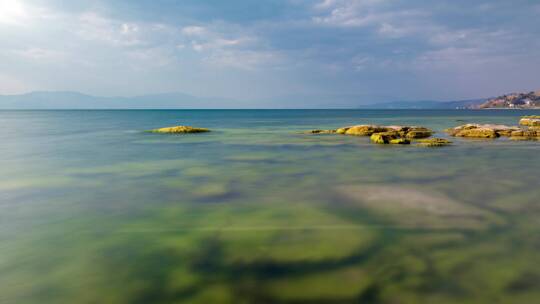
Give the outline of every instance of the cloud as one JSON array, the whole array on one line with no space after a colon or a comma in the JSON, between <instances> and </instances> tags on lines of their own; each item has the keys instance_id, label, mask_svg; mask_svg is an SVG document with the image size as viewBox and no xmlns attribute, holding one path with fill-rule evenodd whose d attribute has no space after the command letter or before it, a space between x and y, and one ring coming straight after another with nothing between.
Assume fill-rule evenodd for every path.
<instances>
[{"instance_id":1,"label":"cloud","mask_svg":"<svg viewBox=\"0 0 540 304\"><path fill-rule=\"evenodd\" d=\"M20 25L24 24L24 22L28 20L30 16L29 17L28 9L22 1L16 0L2 0L0 3L0 24L16 25Z\"/></svg>"},{"instance_id":2,"label":"cloud","mask_svg":"<svg viewBox=\"0 0 540 304\"><path fill-rule=\"evenodd\" d=\"M181 31L184 35L191 36L203 36L207 34L207 31L205 27L199 26L185 26L187 27L183 27Z\"/></svg>"},{"instance_id":3,"label":"cloud","mask_svg":"<svg viewBox=\"0 0 540 304\"><path fill-rule=\"evenodd\" d=\"M12 53L27 59L43 61L59 61L66 58L63 52L55 50L39 48L35 47L36 48L29 48L21 50L13 50Z\"/></svg>"},{"instance_id":4,"label":"cloud","mask_svg":"<svg viewBox=\"0 0 540 304\"><path fill-rule=\"evenodd\" d=\"M538 6L521 3L513 4L500 0L486 1L354 0L329 0L311 1L301 0L256 2L260 10L252 12L237 4L209 4L202 1L156 3L150 2L115 1L67 2L52 0L2 0L0 4L0 70L37 87L61 87L72 90L105 88L115 94L131 88L154 91L184 89L191 91L212 89L232 95L238 94L246 86L257 86L276 94L284 94L287 86L306 91L344 91L368 93L387 87L395 88L394 95L400 95L399 90L423 92L425 84L420 82L404 86L404 81L412 81L410 76L426 79L441 75L456 75L461 72L465 78L474 72L490 79L503 68L539 69L537 50L540 46L540 23ZM509 82L516 83L529 81L523 76Z\"/></svg>"}]
</instances>

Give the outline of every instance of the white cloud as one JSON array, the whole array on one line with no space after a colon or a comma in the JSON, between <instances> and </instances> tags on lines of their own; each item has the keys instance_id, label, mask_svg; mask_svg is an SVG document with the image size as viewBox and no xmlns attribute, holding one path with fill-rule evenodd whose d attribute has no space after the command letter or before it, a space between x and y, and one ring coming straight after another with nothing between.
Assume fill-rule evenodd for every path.
<instances>
[{"instance_id":1,"label":"white cloud","mask_svg":"<svg viewBox=\"0 0 540 304\"><path fill-rule=\"evenodd\" d=\"M27 19L28 21L29 15L28 8L24 5L22 1L18 0L0 0L0 24L17 25L22 25Z\"/></svg>"},{"instance_id":2,"label":"white cloud","mask_svg":"<svg viewBox=\"0 0 540 304\"><path fill-rule=\"evenodd\" d=\"M253 70L261 68L282 69L285 62L285 57L281 54L277 52L269 51L238 50L222 50L220 51L214 52L209 56L204 59L205 63L211 67L234 68L245 70Z\"/></svg>"},{"instance_id":3,"label":"white cloud","mask_svg":"<svg viewBox=\"0 0 540 304\"><path fill-rule=\"evenodd\" d=\"M44 61L46 62L55 61L59 61L65 58L64 52L36 47L26 48L28 49L18 50L13 50L12 53L27 59Z\"/></svg>"},{"instance_id":4,"label":"white cloud","mask_svg":"<svg viewBox=\"0 0 540 304\"><path fill-rule=\"evenodd\" d=\"M205 27L199 26L185 26L187 27L183 27L181 31L184 35L191 36L202 36L207 34L207 31Z\"/></svg>"},{"instance_id":5,"label":"white cloud","mask_svg":"<svg viewBox=\"0 0 540 304\"><path fill-rule=\"evenodd\" d=\"M382 0L325 0L315 5L314 9L322 11L322 15L314 16L311 20L317 24L341 27L361 27L379 23L399 13L387 13L379 7L386 2Z\"/></svg>"}]
</instances>

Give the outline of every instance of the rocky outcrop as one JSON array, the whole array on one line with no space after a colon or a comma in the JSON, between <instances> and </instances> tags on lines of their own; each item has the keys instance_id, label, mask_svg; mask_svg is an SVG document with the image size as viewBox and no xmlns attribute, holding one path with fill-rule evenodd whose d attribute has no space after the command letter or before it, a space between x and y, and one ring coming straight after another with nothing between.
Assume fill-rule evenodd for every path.
<instances>
[{"instance_id":1,"label":"rocky outcrop","mask_svg":"<svg viewBox=\"0 0 540 304\"><path fill-rule=\"evenodd\" d=\"M524 130L521 130L512 132L511 135L510 139L515 140L532 140L539 139L540 141L540 131L538 131L534 129L528 129Z\"/></svg>"},{"instance_id":2,"label":"rocky outcrop","mask_svg":"<svg viewBox=\"0 0 540 304\"><path fill-rule=\"evenodd\" d=\"M337 129L335 133L342 134L360 136L370 136L375 133L389 131L388 127L373 125L357 125L355 126L345 127Z\"/></svg>"},{"instance_id":3,"label":"rocky outcrop","mask_svg":"<svg viewBox=\"0 0 540 304\"><path fill-rule=\"evenodd\" d=\"M457 127L446 129L445 132L452 136L459 137L484 138L496 138L502 136L511 136L512 131L519 131L521 128L514 126L499 125L491 124L465 124Z\"/></svg>"},{"instance_id":4,"label":"rocky outcrop","mask_svg":"<svg viewBox=\"0 0 540 304\"><path fill-rule=\"evenodd\" d=\"M525 116L520 119L519 124L525 126L540 126L540 115L534 115L532 116Z\"/></svg>"},{"instance_id":5,"label":"rocky outcrop","mask_svg":"<svg viewBox=\"0 0 540 304\"><path fill-rule=\"evenodd\" d=\"M175 134L199 133L208 132L211 130L204 128L199 128L188 126L175 126L171 127L167 127L156 129L151 130L148 132L154 133Z\"/></svg>"},{"instance_id":6,"label":"rocky outcrop","mask_svg":"<svg viewBox=\"0 0 540 304\"><path fill-rule=\"evenodd\" d=\"M392 125L388 126L370 125L355 125L353 126L344 127L333 130L324 130L318 129L309 131L306 133L315 134L339 134L357 136L370 136L371 142L379 144L397 144L404 145L411 144L412 140L430 137L434 132L427 128L419 126L406 126Z\"/></svg>"},{"instance_id":7,"label":"rocky outcrop","mask_svg":"<svg viewBox=\"0 0 540 304\"><path fill-rule=\"evenodd\" d=\"M428 147L440 147L450 145L452 142L448 140L441 138L429 138L427 139L421 139L417 141L417 142L419 146Z\"/></svg>"},{"instance_id":8,"label":"rocky outcrop","mask_svg":"<svg viewBox=\"0 0 540 304\"><path fill-rule=\"evenodd\" d=\"M486 138L508 137L513 140L529 140L540 139L540 126L524 127L489 124L467 124L445 130L449 135L457 137ZM536 119L535 116L531 117L523 117L522 119Z\"/></svg>"},{"instance_id":9,"label":"rocky outcrop","mask_svg":"<svg viewBox=\"0 0 540 304\"><path fill-rule=\"evenodd\" d=\"M334 130L314 130L307 132L314 134L330 134L334 133L347 135L360 136L370 136L376 133L387 132L397 132L398 136L408 139L426 138L432 135L433 131L429 129L424 127L414 126L390 126L368 125L354 125L356 126L351 126L339 128Z\"/></svg>"},{"instance_id":10,"label":"rocky outcrop","mask_svg":"<svg viewBox=\"0 0 540 304\"><path fill-rule=\"evenodd\" d=\"M410 144L410 140L401 137L400 133L396 131L388 131L386 132L375 133L370 136L370 138L371 142L379 144Z\"/></svg>"}]
</instances>

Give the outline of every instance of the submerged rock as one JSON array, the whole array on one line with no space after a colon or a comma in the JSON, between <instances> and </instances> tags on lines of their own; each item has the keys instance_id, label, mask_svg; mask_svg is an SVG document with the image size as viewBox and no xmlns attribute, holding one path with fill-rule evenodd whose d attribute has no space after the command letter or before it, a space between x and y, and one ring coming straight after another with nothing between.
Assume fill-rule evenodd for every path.
<instances>
[{"instance_id":1,"label":"submerged rock","mask_svg":"<svg viewBox=\"0 0 540 304\"><path fill-rule=\"evenodd\" d=\"M454 199L442 193L422 187L412 185L408 186L403 184L358 184L356 185L344 185L336 187L337 196L345 198L348 204L358 208L368 210L385 221L389 221L401 226L416 227L474 229L481 229L493 223L494 217L489 211L485 211L474 206Z\"/></svg>"},{"instance_id":2,"label":"submerged rock","mask_svg":"<svg viewBox=\"0 0 540 304\"><path fill-rule=\"evenodd\" d=\"M448 140L441 138L430 138L428 139L421 139L417 141L418 143L418 145L426 147L438 147L450 145L452 142Z\"/></svg>"},{"instance_id":3,"label":"submerged rock","mask_svg":"<svg viewBox=\"0 0 540 304\"><path fill-rule=\"evenodd\" d=\"M389 144L409 144L411 143L409 139L403 138L397 138L399 139L394 139L390 140Z\"/></svg>"},{"instance_id":4,"label":"submerged rock","mask_svg":"<svg viewBox=\"0 0 540 304\"><path fill-rule=\"evenodd\" d=\"M336 130L329 130L315 129L317 130L312 130L307 132L307 133L312 134L332 134L336 133Z\"/></svg>"},{"instance_id":5,"label":"submerged rock","mask_svg":"<svg viewBox=\"0 0 540 304\"><path fill-rule=\"evenodd\" d=\"M208 132L211 130L204 128L199 128L188 126L174 126L172 127L168 127L150 130L150 132L155 133L179 134L192 133L199 133Z\"/></svg>"},{"instance_id":6,"label":"submerged rock","mask_svg":"<svg viewBox=\"0 0 540 304\"><path fill-rule=\"evenodd\" d=\"M525 126L540 126L540 115L533 115L531 116L525 116L520 119L519 124Z\"/></svg>"}]
</instances>

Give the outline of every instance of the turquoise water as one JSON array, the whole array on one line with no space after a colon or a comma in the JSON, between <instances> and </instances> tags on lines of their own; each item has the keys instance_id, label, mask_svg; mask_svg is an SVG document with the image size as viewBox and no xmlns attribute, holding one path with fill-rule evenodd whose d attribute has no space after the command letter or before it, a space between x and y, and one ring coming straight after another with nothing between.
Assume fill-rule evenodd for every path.
<instances>
[{"instance_id":1,"label":"turquoise water","mask_svg":"<svg viewBox=\"0 0 540 304\"><path fill-rule=\"evenodd\" d=\"M527 141L454 139L452 146L441 148L372 145L368 138L336 135L306 135L302 131L368 123L391 125L422 125L438 131L468 122L516 124L521 115L539 114L533 111L321 110L266 110L194 111L0 111L0 303L532 303L540 301L540 141ZM192 135L162 135L142 132L149 129L179 124L210 128L214 132Z\"/></svg>"}]
</instances>

